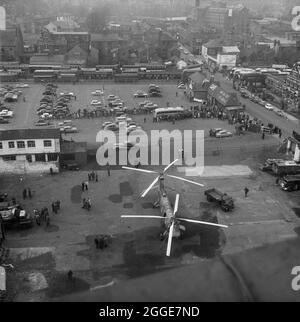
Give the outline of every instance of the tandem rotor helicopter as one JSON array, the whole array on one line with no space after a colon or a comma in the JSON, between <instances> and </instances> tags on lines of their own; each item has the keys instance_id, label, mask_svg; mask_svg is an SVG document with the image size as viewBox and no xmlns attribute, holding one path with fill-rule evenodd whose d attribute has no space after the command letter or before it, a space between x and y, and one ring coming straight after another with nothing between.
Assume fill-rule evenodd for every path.
<instances>
[{"instance_id":1,"label":"tandem rotor helicopter","mask_svg":"<svg viewBox=\"0 0 300 322\"><path fill-rule=\"evenodd\" d=\"M170 256L172 243L172 238L180 238L186 229L182 224L182 222L186 222L205 225L214 226L222 228L228 228L228 226L224 225L201 221L183 218L175 217L178 210L179 200L179 194L176 195L175 203L173 208L166 192L164 183L165 175L171 178L184 181L195 185L203 187L205 185L179 177L167 174L166 173L178 160L177 158L165 168L162 173L154 171L123 166L122 168L124 169L146 173L151 174L159 174L158 176L150 185L141 195L142 199L146 196L150 190L158 188L158 199L153 206L157 208L160 207L161 212L161 216L137 215L122 215L121 218L150 218L159 219L163 220L163 223L165 230L161 235L161 239L164 240L168 238L168 242L167 247L166 256Z\"/></svg>"}]
</instances>

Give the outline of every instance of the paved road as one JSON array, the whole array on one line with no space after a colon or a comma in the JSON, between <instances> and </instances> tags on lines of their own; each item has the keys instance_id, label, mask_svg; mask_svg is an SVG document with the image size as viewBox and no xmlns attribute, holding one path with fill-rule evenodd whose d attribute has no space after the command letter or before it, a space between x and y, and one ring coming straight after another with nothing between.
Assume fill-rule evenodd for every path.
<instances>
[{"instance_id":1,"label":"paved road","mask_svg":"<svg viewBox=\"0 0 300 322\"><path fill-rule=\"evenodd\" d=\"M261 120L266 124L271 123L281 128L283 132L283 136L287 136L291 135L293 131L300 133L300 124L286 119L281 117L277 115L273 112L267 110L258 104L253 102L248 99L245 99L240 96L239 92L236 91L240 99L241 103L246 105L246 111L251 115ZM225 90L229 92L235 92L232 86L232 82L224 78L223 78L221 74L216 74L215 79L220 82L221 87Z\"/></svg>"}]
</instances>

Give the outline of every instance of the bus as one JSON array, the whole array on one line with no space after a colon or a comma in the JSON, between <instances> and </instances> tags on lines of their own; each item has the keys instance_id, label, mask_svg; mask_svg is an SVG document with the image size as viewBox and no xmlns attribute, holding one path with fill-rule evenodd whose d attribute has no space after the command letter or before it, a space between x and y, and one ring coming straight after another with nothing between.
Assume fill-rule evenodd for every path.
<instances>
[{"instance_id":1,"label":"bus","mask_svg":"<svg viewBox=\"0 0 300 322\"><path fill-rule=\"evenodd\" d=\"M168 107L164 108L158 108L154 110L154 118L166 118L171 117L180 118L184 116L184 109L181 107Z\"/></svg>"}]
</instances>

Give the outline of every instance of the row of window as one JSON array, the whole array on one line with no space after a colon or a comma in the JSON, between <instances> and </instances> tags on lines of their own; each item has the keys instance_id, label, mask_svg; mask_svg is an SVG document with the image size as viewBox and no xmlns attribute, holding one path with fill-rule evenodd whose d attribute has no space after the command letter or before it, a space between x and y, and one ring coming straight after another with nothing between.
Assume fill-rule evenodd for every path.
<instances>
[{"instance_id":1,"label":"row of window","mask_svg":"<svg viewBox=\"0 0 300 322\"><path fill-rule=\"evenodd\" d=\"M47 162L53 161L57 161L58 159L58 154L56 153L51 153L47 154L47 158L46 159L46 154L34 154L35 158L35 162L44 162L49 161ZM7 155L2 157L2 159L5 161L16 161L17 156L15 155ZM31 163L32 161L33 163L33 155L26 155L26 160Z\"/></svg>"},{"instance_id":2,"label":"row of window","mask_svg":"<svg viewBox=\"0 0 300 322\"><path fill-rule=\"evenodd\" d=\"M25 141L17 141L17 147L18 149L22 149L26 148L26 146ZM27 141L27 148L35 148L36 146L35 141ZM52 145L52 141L50 140L45 140L43 141L44 147L51 147ZM15 143L14 141L10 141L9 143L8 141L8 145L10 149L14 149L15 147ZM3 149L3 145L1 141L0 144L0 149Z\"/></svg>"}]
</instances>

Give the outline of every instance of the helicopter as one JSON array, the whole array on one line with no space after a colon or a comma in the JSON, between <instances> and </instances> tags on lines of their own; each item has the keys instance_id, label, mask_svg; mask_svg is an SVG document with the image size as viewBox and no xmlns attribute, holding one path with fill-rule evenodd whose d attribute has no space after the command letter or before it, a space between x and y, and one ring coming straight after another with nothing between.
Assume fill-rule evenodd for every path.
<instances>
[{"instance_id":1,"label":"helicopter","mask_svg":"<svg viewBox=\"0 0 300 322\"><path fill-rule=\"evenodd\" d=\"M169 199L166 191L164 182L165 180L165 176L175 179L190 183L195 185L203 187L204 185L184 178L172 175L166 174L166 172L179 160L177 159L171 163L167 166L164 169L161 173L155 171L143 169L133 168L124 166L121 168L150 174L158 174L158 176L141 195L142 199L148 194L150 190L158 188L158 200L154 203L153 207L160 208L161 216L154 216L148 215L144 216L140 215L122 215L121 218L146 218L161 219L164 227L164 231L161 235L161 240L164 240L168 238L166 256L170 257L172 242L173 238L182 238L183 234L186 229L182 222L187 222L191 223L207 225L212 226L223 228L228 228L228 226L209 222L202 221L176 217L178 209L180 195L176 193L176 197L174 207L172 205Z\"/></svg>"}]
</instances>

